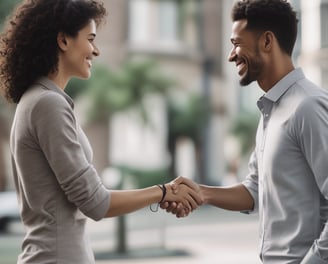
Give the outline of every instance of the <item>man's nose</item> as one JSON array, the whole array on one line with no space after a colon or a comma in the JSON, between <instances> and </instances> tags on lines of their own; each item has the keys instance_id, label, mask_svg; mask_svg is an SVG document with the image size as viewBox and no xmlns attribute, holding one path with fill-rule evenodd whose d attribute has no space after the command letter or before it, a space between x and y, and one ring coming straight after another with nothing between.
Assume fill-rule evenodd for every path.
<instances>
[{"instance_id":1,"label":"man's nose","mask_svg":"<svg viewBox=\"0 0 328 264\"><path fill-rule=\"evenodd\" d=\"M232 62L236 60L236 56L237 56L235 52L235 50L236 49L232 48L229 54L227 59L228 59L229 62Z\"/></svg>"}]
</instances>

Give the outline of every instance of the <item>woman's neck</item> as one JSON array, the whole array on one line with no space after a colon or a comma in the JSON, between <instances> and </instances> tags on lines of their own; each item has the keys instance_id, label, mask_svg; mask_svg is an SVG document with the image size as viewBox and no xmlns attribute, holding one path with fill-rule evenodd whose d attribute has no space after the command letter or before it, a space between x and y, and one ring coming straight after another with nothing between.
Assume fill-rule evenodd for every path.
<instances>
[{"instance_id":1,"label":"woman's neck","mask_svg":"<svg viewBox=\"0 0 328 264\"><path fill-rule=\"evenodd\" d=\"M57 71L53 73L49 73L47 77L54 82L57 86L63 90L65 90L66 87L69 80L62 75Z\"/></svg>"}]
</instances>

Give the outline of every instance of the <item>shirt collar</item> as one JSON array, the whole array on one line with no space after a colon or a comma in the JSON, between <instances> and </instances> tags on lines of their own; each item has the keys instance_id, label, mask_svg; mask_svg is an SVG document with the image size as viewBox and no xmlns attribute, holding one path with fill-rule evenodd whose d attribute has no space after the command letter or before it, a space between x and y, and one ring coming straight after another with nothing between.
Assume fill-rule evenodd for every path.
<instances>
[{"instance_id":1,"label":"shirt collar","mask_svg":"<svg viewBox=\"0 0 328 264\"><path fill-rule=\"evenodd\" d=\"M42 86L46 89L56 92L62 95L67 101L71 106L73 108L74 108L74 104L73 99L60 88L51 80L47 77L43 76L44 77L40 77L36 82L36 84L38 84Z\"/></svg>"},{"instance_id":2,"label":"shirt collar","mask_svg":"<svg viewBox=\"0 0 328 264\"><path fill-rule=\"evenodd\" d=\"M295 83L301 79L302 79L306 78L301 68L296 68L285 76L268 91L264 96L266 98L273 102L277 102L282 95Z\"/></svg>"}]
</instances>

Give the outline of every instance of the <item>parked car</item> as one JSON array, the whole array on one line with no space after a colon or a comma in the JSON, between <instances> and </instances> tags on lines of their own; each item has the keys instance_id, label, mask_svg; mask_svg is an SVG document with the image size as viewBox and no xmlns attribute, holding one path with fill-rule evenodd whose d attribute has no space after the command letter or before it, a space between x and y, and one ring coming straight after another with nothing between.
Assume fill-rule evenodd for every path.
<instances>
[{"instance_id":1,"label":"parked car","mask_svg":"<svg viewBox=\"0 0 328 264\"><path fill-rule=\"evenodd\" d=\"M5 192L0 192L0 232L8 231L7 230L8 225L11 221L15 221L20 220L20 217L18 204L17 197L15 191L7 191Z\"/></svg>"}]
</instances>

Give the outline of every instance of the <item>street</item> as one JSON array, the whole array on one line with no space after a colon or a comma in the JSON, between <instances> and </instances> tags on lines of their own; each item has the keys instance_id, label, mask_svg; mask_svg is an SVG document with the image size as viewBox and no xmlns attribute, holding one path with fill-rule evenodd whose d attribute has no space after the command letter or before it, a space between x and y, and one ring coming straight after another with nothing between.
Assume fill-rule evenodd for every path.
<instances>
[{"instance_id":1,"label":"street","mask_svg":"<svg viewBox=\"0 0 328 264\"><path fill-rule=\"evenodd\" d=\"M229 212L208 206L204 206L192 213L188 218L178 219L173 216L162 211L153 213L147 208L125 217L127 233L126 238L127 253L123 254L115 253L117 245L116 231L118 226L118 218L105 219L99 222L89 221L87 227L91 242L98 264L154 263L159 264L169 263L178 264L215 264L219 263L226 264L260 264L257 253L257 216L244 215L238 212ZM10 224L10 233L0 235L0 248L1 264L14 264L19 250L21 240L25 232L19 222Z\"/></svg>"}]
</instances>

